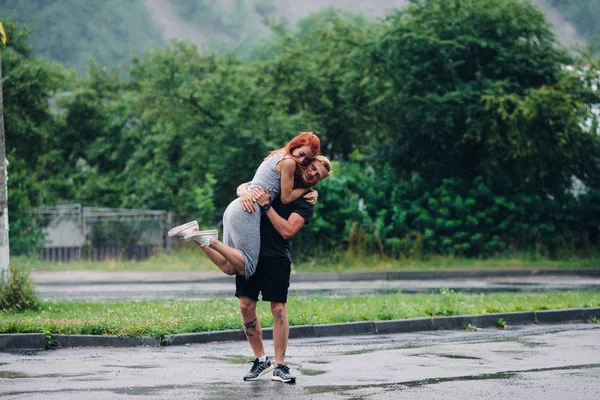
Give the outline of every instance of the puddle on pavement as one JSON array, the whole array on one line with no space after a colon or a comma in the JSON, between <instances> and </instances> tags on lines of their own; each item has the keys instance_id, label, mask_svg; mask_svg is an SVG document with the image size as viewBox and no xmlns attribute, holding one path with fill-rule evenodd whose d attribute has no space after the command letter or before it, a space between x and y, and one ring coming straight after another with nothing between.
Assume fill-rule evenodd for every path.
<instances>
[{"instance_id":1,"label":"puddle on pavement","mask_svg":"<svg viewBox=\"0 0 600 400\"><path fill-rule=\"evenodd\" d=\"M474 360L480 360L483 358L468 356L457 355L447 354L433 354L436 356L446 358L455 359Z\"/></svg>"},{"instance_id":2,"label":"puddle on pavement","mask_svg":"<svg viewBox=\"0 0 600 400\"><path fill-rule=\"evenodd\" d=\"M73 381L82 382L95 382L106 381L110 380L109 378L93 377L90 377L86 378L77 378L73 379Z\"/></svg>"},{"instance_id":3,"label":"puddle on pavement","mask_svg":"<svg viewBox=\"0 0 600 400\"><path fill-rule=\"evenodd\" d=\"M528 340L518 339L520 340L516 340L516 342L524 346L529 348L533 348L550 347L547 343L539 342Z\"/></svg>"},{"instance_id":4,"label":"puddle on pavement","mask_svg":"<svg viewBox=\"0 0 600 400\"><path fill-rule=\"evenodd\" d=\"M152 394L156 394L156 392L177 390L198 387L194 385L164 385L162 386L145 386L116 388L89 388L73 389L69 388L47 391L38 390L28 391L18 391L3 393L3 395L12 396L30 396L34 394L40 394L51 393L54 395L61 393L73 393L84 392L86 393L85 398L89 398L89 392L112 392L116 394L121 394L137 396L144 396Z\"/></svg>"},{"instance_id":5,"label":"puddle on pavement","mask_svg":"<svg viewBox=\"0 0 600 400\"><path fill-rule=\"evenodd\" d=\"M147 365L103 365L103 367L115 368L119 368L138 369L150 369L157 368L157 366Z\"/></svg>"},{"instance_id":6,"label":"puddle on pavement","mask_svg":"<svg viewBox=\"0 0 600 400\"><path fill-rule=\"evenodd\" d=\"M584 364L582 365L576 365L557 367L553 367L533 369L521 371L518 372L538 372L555 371L578 370L583 370L596 369L600 368L600 364Z\"/></svg>"},{"instance_id":7,"label":"puddle on pavement","mask_svg":"<svg viewBox=\"0 0 600 400\"><path fill-rule=\"evenodd\" d=\"M391 346L380 347L368 349L355 350L351 350L343 353L343 355L357 355L366 354L378 351L403 350L410 349L415 349L429 347L432 345L423 343L421 344L412 343L408 343L403 345Z\"/></svg>"},{"instance_id":8,"label":"puddle on pavement","mask_svg":"<svg viewBox=\"0 0 600 400\"><path fill-rule=\"evenodd\" d=\"M3 379L19 379L30 378L31 376L27 374L14 371L0 371L0 378Z\"/></svg>"},{"instance_id":9,"label":"puddle on pavement","mask_svg":"<svg viewBox=\"0 0 600 400\"><path fill-rule=\"evenodd\" d=\"M284 384L283 383L260 380L259 381L243 382L239 382L239 384L234 384L230 381L226 382L218 382L203 384L201 387L202 398L206 398L216 400L221 400L258 399L278 399L297 398L302 392L303 388L295 384Z\"/></svg>"},{"instance_id":10,"label":"puddle on pavement","mask_svg":"<svg viewBox=\"0 0 600 400\"><path fill-rule=\"evenodd\" d=\"M146 396L151 394L155 394L158 391L163 390L159 387L129 387L125 388L110 389L110 391L116 394L120 394L136 396Z\"/></svg>"},{"instance_id":11,"label":"puddle on pavement","mask_svg":"<svg viewBox=\"0 0 600 400\"><path fill-rule=\"evenodd\" d=\"M331 345L334 340L328 339L307 339L301 343L297 345L304 346L323 345Z\"/></svg>"},{"instance_id":12,"label":"puddle on pavement","mask_svg":"<svg viewBox=\"0 0 600 400\"><path fill-rule=\"evenodd\" d=\"M476 375L470 376L440 378L434 378L414 381L410 381L394 383L384 383L360 385L347 385L319 386L307 387L306 390L311 394L321 394L345 391L349 391L365 389L375 389L380 388L385 390L383 391L397 391L406 388L422 387L423 386L447 382L481 380L498 380L509 379L515 376L517 373L507 372L499 372L501 373Z\"/></svg>"},{"instance_id":13,"label":"puddle on pavement","mask_svg":"<svg viewBox=\"0 0 600 400\"><path fill-rule=\"evenodd\" d=\"M555 367L532 369L528 370L508 371L486 374L463 376L453 377L433 378L413 381L357 385L339 385L306 387L305 390L311 394L320 394L367 389L375 389L380 388L386 391L397 391L406 388L416 388L428 385L450 382L489 380L503 380L512 379L521 374L527 373L569 370L583 370L600 368L600 364L585 364L583 365L578 365Z\"/></svg>"},{"instance_id":14,"label":"puddle on pavement","mask_svg":"<svg viewBox=\"0 0 600 400\"><path fill-rule=\"evenodd\" d=\"M364 349L362 350L357 350L347 351L342 354L344 355L356 355L365 354L381 350L382 349Z\"/></svg>"},{"instance_id":15,"label":"puddle on pavement","mask_svg":"<svg viewBox=\"0 0 600 400\"><path fill-rule=\"evenodd\" d=\"M57 373L37 375L28 374L20 372L12 371L0 371L0 378L9 379L26 379L49 378L60 378L79 377L88 376L91 374L57 374Z\"/></svg>"},{"instance_id":16,"label":"puddle on pavement","mask_svg":"<svg viewBox=\"0 0 600 400\"><path fill-rule=\"evenodd\" d=\"M323 370L307 369L302 368L298 368L298 369L303 375L310 376L316 376L321 375L326 373L328 371Z\"/></svg>"},{"instance_id":17,"label":"puddle on pavement","mask_svg":"<svg viewBox=\"0 0 600 400\"><path fill-rule=\"evenodd\" d=\"M235 355L231 356L221 357L209 356L205 358L210 359L218 361L224 361L233 364L245 364L254 360L251 356L238 355Z\"/></svg>"}]
</instances>

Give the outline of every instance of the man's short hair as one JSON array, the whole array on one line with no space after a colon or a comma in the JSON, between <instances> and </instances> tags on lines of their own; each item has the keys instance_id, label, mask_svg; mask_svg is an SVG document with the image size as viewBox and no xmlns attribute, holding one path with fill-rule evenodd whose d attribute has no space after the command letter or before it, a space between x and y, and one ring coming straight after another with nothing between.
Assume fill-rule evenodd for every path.
<instances>
[{"instance_id":1,"label":"man's short hair","mask_svg":"<svg viewBox=\"0 0 600 400\"><path fill-rule=\"evenodd\" d=\"M332 167L331 163L328 158L322 155L318 155L313 158L313 159L319 162L321 162L324 167L328 173L328 176L331 176L333 174Z\"/></svg>"}]
</instances>

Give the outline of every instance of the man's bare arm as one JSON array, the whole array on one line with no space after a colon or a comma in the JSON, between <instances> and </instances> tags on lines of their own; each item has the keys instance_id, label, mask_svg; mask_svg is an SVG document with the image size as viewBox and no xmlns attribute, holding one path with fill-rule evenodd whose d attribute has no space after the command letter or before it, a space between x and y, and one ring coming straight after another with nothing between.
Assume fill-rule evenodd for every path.
<instances>
[{"instance_id":1,"label":"man's bare arm","mask_svg":"<svg viewBox=\"0 0 600 400\"><path fill-rule=\"evenodd\" d=\"M305 224L305 219L297 213L292 213L287 220L281 217L273 208L270 208L264 213L269 219L276 231L286 240L292 238ZM270 197L268 189L265 190L259 187L253 190L253 195L254 199L260 206L264 206L270 202Z\"/></svg>"},{"instance_id":2,"label":"man's bare arm","mask_svg":"<svg viewBox=\"0 0 600 400\"><path fill-rule=\"evenodd\" d=\"M287 220L281 217L273 208L269 208L265 214L269 219L273 226L280 235L286 240L291 238L304 226L306 221L303 217L296 213L292 213Z\"/></svg>"}]
</instances>

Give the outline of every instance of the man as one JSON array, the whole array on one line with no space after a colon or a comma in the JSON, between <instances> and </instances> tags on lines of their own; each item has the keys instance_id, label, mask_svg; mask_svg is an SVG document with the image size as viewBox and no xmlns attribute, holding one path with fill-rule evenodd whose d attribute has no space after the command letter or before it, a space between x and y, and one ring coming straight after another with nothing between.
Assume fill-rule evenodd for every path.
<instances>
[{"instance_id":1,"label":"man","mask_svg":"<svg viewBox=\"0 0 600 400\"><path fill-rule=\"evenodd\" d=\"M250 371L243 380L256 380L273 370L272 380L284 382L296 382L284 360L289 334L289 326L286 307L287 297L290 281L292 238L304 225L310 223L315 207L304 196L285 206L277 197L271 205L268 191L258 188L253 191L252 198L261 208L263 214L261 222L261 249L256 272L249 280L240 275L236 275L236 295L239 299L244 331L256 358ZM256 311L258 296L262 291L262 300L271 302L271 310L273 317L273 336L276 366L272 365L265 353L262 338L262 331ZM313 159L297 182L298 186L311 187L331 174L331 164L325 156L318 156ZM238 187L238 195L249 200L245 184Z\"/></svg>"}]
</instances>

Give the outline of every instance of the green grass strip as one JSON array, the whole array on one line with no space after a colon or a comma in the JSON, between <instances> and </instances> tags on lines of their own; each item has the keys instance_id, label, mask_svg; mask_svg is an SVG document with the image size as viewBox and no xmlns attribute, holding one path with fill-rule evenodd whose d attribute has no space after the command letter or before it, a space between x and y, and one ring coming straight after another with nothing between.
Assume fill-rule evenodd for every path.
<instances>
[{"instance_id":1,"label":"green grass strip","mask_svg":"<svg viewBox=\"0 0 600 400\"><path fill-rule=\"evenodd\" d=\"M129 335L133 336L148 335L160 338L166 334L212 331L230 329L241 329L237 300L155 300L149 301L72 302L44 302L38 310L20 313L12 312L0 312L0 333L42 332L48 334L59 334ZM321 297L308 298L291 296L288 302L288 313L290 325L323 324L359 321L375 321L425 317L573 308L600 307L600 293L588 291L572 291L525 293L465 294L442 288L439 294L419 294L415 295L395 294L382 296L329 298ZM268 303L259 302L258 311L262 327L270 327L273 323Z\"/></svg>"},{"instance_id":2,"label":"green grass strip","mask_svg":"<svg viewBox=\"0 0 600 400\"><path fill-rule=\"evenodd\" d=\"M561 259L550 259L530 254L499 256L488 259L469 259L447 256L428 256L421 259L399 259L376 255L356 255L349 252L341 252L299 262L293 264L293 270L298 273L307 272L346 272L388 270L418 270L528 268L600 268L600 256L590 256L585 258L575 257L569 257ZM11 257L11 263L21 270L30 272L75 271L94 271L117 272L129 271L148 272L177 272L195 271L218 272L218 270L198 248L194 247L178 248L169 254L159 253L144 261L121 261L117 260L95 261L76 261L63 263L43 261L36 257L25 257L21 256Z\"/></svg>"}]
</instances>

